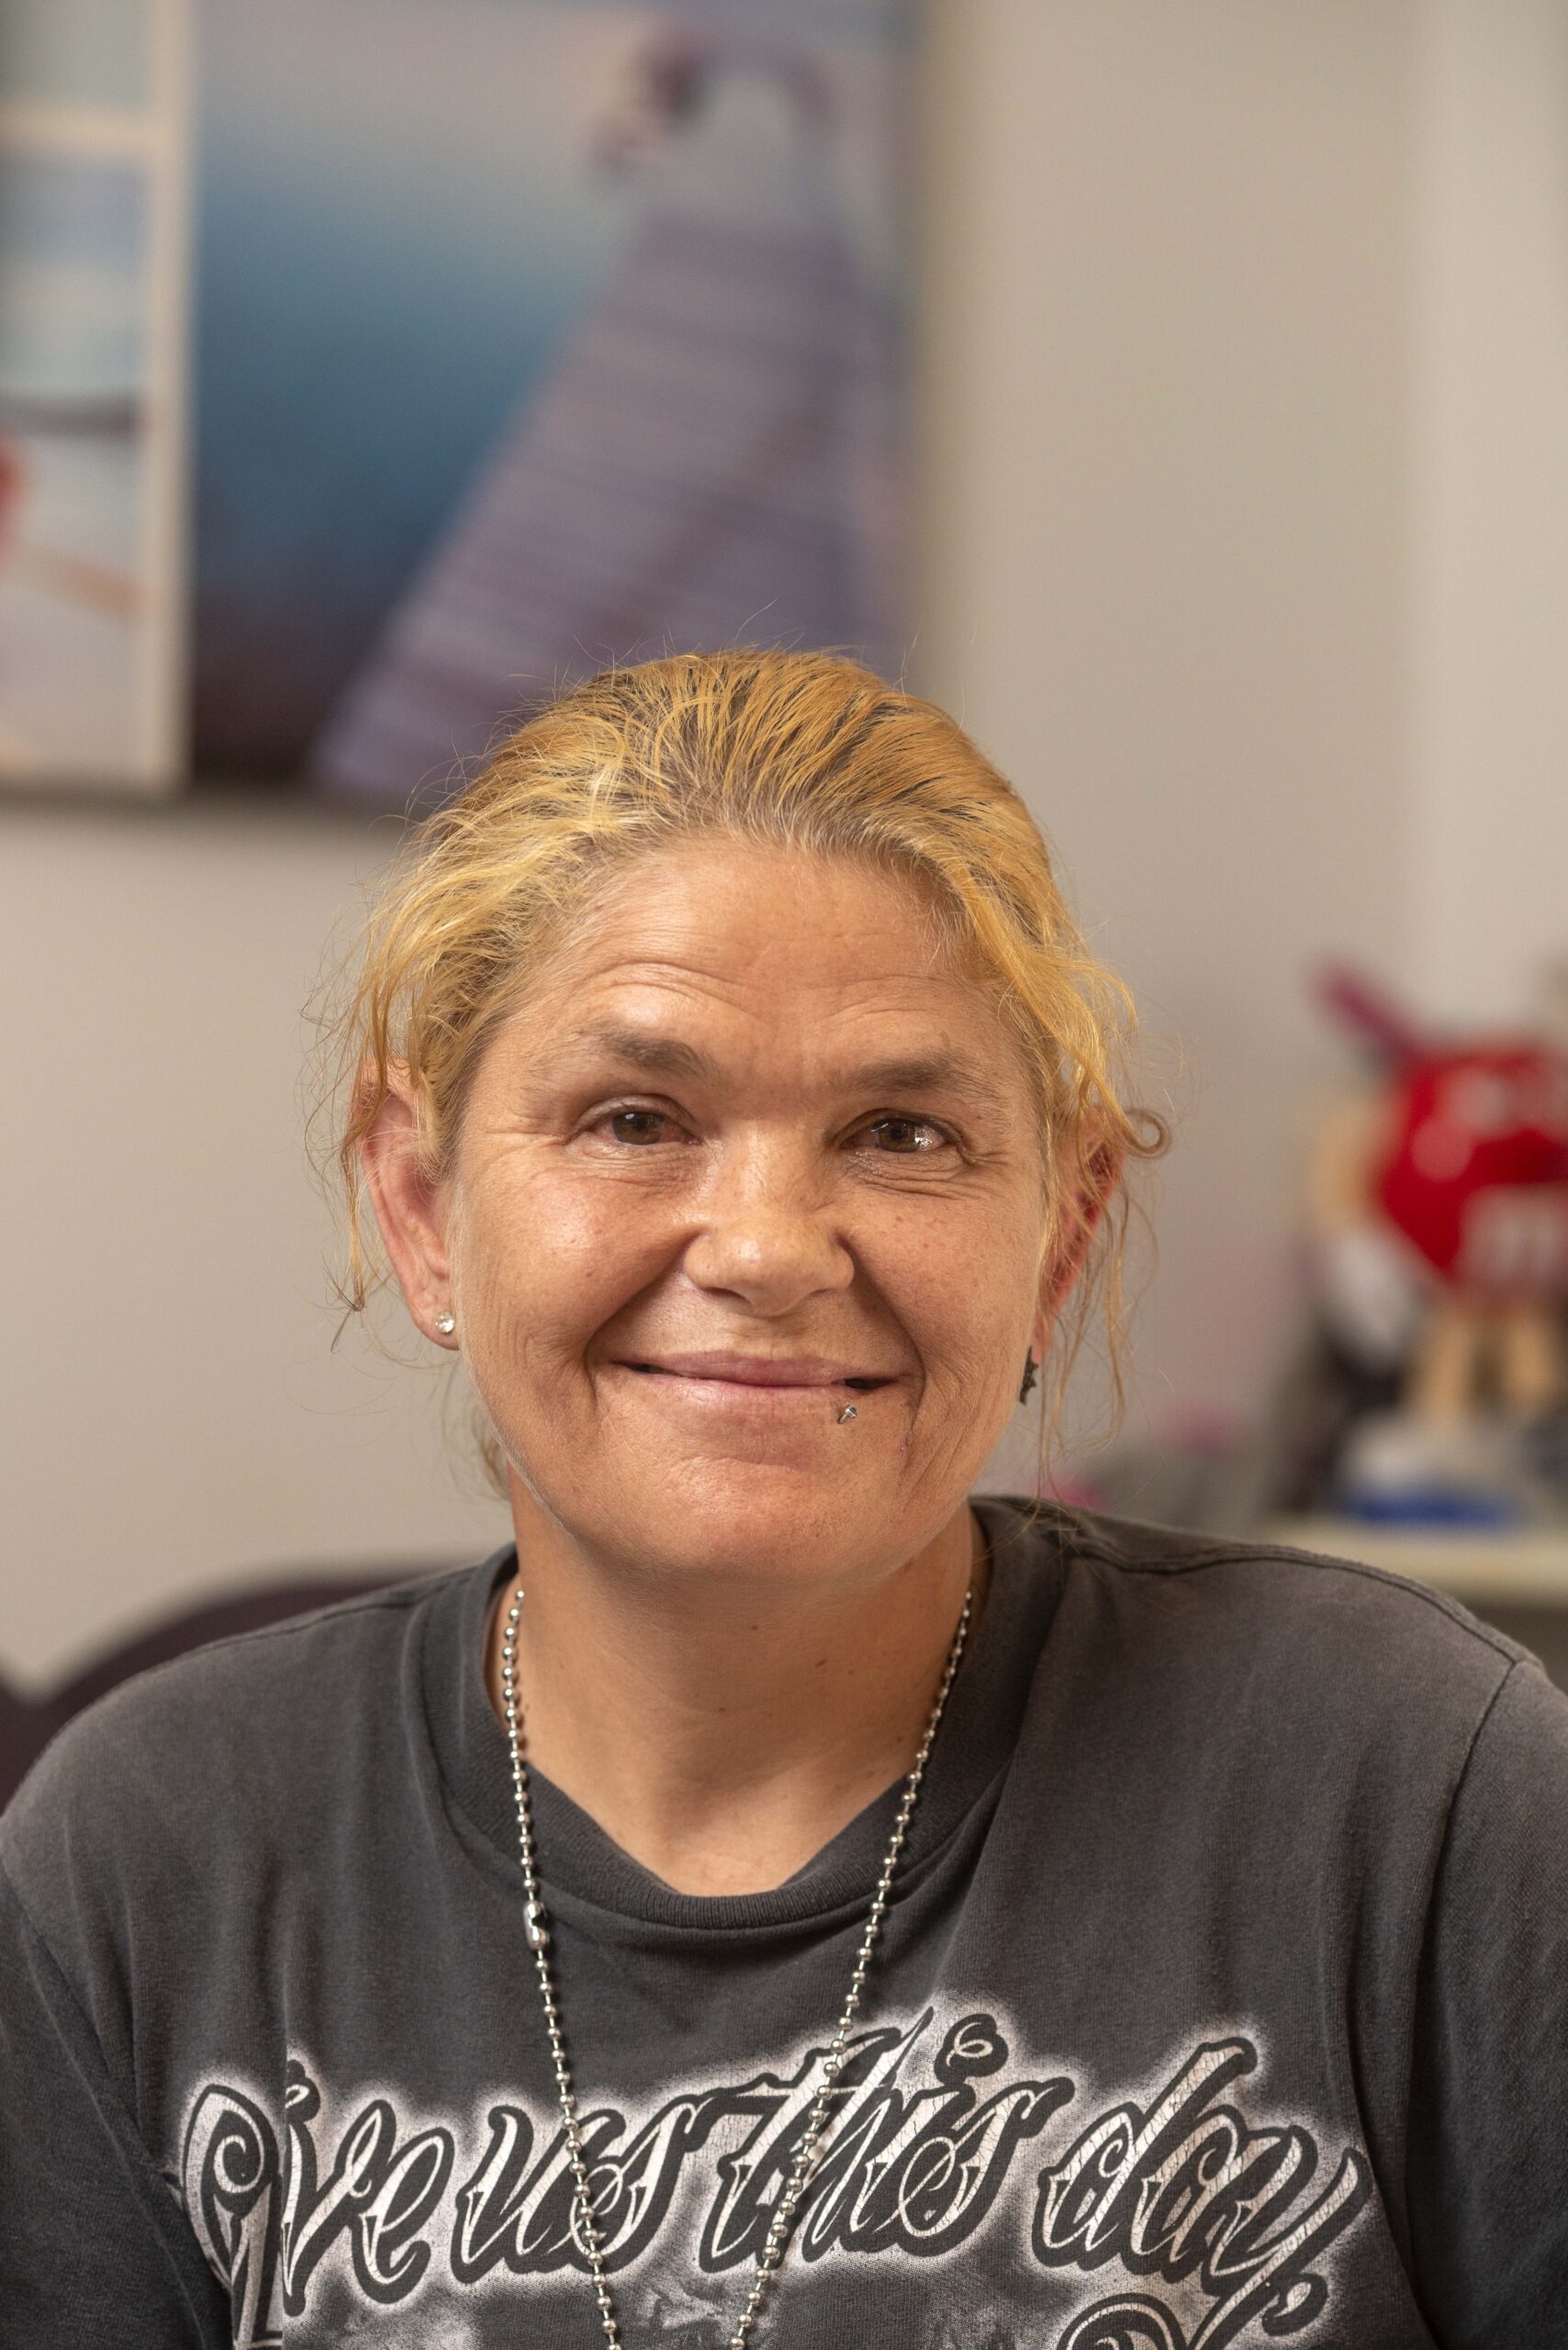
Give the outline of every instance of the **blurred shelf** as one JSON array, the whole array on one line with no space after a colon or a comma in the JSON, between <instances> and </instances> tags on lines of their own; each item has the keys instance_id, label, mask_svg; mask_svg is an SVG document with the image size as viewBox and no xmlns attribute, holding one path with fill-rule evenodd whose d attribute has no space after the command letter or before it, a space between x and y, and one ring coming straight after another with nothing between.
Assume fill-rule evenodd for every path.
<instances>
[{"instance_id":1,"label":"blurred shelf","mask_svg":"<svg viewBox=\"0 0 1568 2350\"><path fill-rule=\"evenodd\" d=\"M1462 1600L1506 1605L1568 1605L1568 1529L1534 1528L1507 1531L1381 1527L1362 1520L1325 1516L1304 1516L1271 1520L1262 1530L1269 1541L1363 1562L1450 1593Z\"/></svg>"}]
</instances>

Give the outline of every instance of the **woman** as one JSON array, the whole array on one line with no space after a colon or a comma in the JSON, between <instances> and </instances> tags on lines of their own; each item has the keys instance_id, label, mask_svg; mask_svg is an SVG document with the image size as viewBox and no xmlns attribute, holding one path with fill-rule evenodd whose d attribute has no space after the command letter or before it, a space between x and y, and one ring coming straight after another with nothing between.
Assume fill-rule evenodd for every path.
<instances>
[{"instance_id":1,"label":"woman","mask_svg":"<svg viewBox=\"0 0 1568 2350\"><path fill-rule=\"evenodd\" d=\"M522 729L464 800L429 824L375 919L344 1025L354 1303L372 1283L366 1208L418 1328L463 1358L511 1505L517 1542L481 1564L210 1649L129 1685L60 1739L8 1815L1 2275L11 2344L732 2344L1206 2350L1284 2337L1367 2350L1567 2341L1568 1709L1533 1661L1440 1597L1360 1567L969 1493L1047 1350L1126 1162L1161 1140L1120 1098L1115 989L1074 935L1023 805L944 714L827 657L740 655L666 661L597 679Z\"/></svg>"}]
</instances>

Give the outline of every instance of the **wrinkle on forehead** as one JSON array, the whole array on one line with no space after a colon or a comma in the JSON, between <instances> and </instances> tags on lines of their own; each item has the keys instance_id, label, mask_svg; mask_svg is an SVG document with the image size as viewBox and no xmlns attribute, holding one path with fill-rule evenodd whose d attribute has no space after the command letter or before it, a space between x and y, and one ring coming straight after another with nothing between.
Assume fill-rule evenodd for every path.
<instances>
[{"instance_id":1,"label":"wrinkle on forehead","mask_svg":"<svg viewBox=\"0 0 1568 2350\"><path fill-rule=\"evenodd\" d=\"M615 864L588 901L566 920L498 1021L530 1057L564 1042L559 1024L626 1027L638 993L662 994L670 1001L669 1028L679 1033L679 1006L714 1005L751 1024L773 1020L784 992L815 1027L831 1022L844 1060L903 1058L958 1047L956 1034L980 1013L985 1032L964 1058L985 1063L993 1094L1004 1097L1014 1080L1024 1087L1041 1157L1042 1182L1054 1152L1037 1082L1024 1045L1002 1016L986 975L957 954L942 923L936 887L911 870L716 834L680 840ZM526 1035L535 1015L544 1023L536 1039ZM876 1037L886 1024L899 1033Z\"/></svg>"},{"instance_id":2,"label":"wrinkle on forehead","mask_svg":"<svg viewBox=\"0 0 1568 2350\"><path fill-rule=\"evenodd\" d=\"M734 1052L745 1061L758 1053L810 1066L828 1060L846 1072L857 1064L891 1091L943 1084L978 1107L1004 1114L1013 1080L1030 1091L1024 1058L983 989L953 975L915 970L852 969L809 977L793 958L735 968L731 951L715 957L620 957L609 941L582 966L561 970L509 1021L513 1048L532 1061L602 1055L651 1073L717 1084Z\"/></svg>"},{"instance_id":3,"label":"wrinkle on forehead","mask_svg":"<svg viewBox=\"0 0 1568 2350\"><path fill-rule=\"evenodd\" d=\"M866 886L883 902L890 942L897 935L900 975L973 979L962 968L936 886L914 870L866 857L834 855L713 833L689 837L614 863L587 900L572 912L543 951L537 975L547 989L550 964L589 957L606 933L630 918L644 925L638 934L646 956L651 928L667 923L667 940L690 957L703 936L717 942L711 892L715 867L725 868L727 928L740 928L750 952L784 943L776 926L787 910L805 916L814 939L864 937ZM762 928L756 928L756 908L745 912L748 879L767 897ZM846 902L850 891L861 901L857 907Z\"/></svg>"}]
</instances>

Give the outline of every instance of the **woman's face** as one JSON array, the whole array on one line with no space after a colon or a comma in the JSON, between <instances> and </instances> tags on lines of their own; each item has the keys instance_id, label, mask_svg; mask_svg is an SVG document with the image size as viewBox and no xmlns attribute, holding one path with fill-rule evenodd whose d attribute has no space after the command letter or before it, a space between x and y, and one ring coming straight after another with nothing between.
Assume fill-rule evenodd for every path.
<instances>
[{"instance_id":1,"label":"woman's face","mask_svg":"<svg viewBox=\"0 0 1568 2350\"><path fill-rule=\"evenodd\" d=\"M496 1034L476 1071L452 1181L431 1200L432 1245L410 1290L427 1322L450 1304L467 1369L513 1465L517 1504L535 1503L588 1553L633 1564L754 1577L823 1577L914 1553L959 1506L1014 1405L1027 1346L1045 1345L1039 1256L1045 1224L1036 1128L1022 1056L980 991L934 963L913 887L855 864L726 842L689 845L637 863L610 883L579 942L555 953L526 1005Z\"/></svg>"}]
</instances>

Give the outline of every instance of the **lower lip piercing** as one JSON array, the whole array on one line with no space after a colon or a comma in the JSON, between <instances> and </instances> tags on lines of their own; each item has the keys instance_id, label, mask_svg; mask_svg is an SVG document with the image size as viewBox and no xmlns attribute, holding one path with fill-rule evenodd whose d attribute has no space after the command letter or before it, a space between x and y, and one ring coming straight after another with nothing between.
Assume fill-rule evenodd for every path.
<instances>
[{"instance_id":1,"label":"lower lip piercing","mask_svg":"<svg viewBox=\"0 0 1568 2350\"><path fill-rule=\"evenodd\" d=\"M858 1416L857 1407L853 1404L848 1404L838 1415L836 1424L841 1425Z\"/></svg>"}]
</instances>

